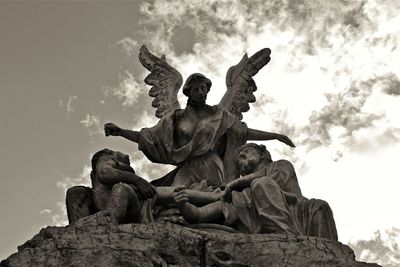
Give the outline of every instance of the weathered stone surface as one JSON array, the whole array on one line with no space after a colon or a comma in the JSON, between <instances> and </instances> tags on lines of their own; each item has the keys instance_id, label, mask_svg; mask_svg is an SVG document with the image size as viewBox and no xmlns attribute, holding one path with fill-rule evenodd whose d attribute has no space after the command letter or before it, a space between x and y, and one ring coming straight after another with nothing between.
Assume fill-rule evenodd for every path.
<instances>
[{"instance_id":1,"label":"weathered stone surface","mask_svg":"<svg viewBox=\"0 0 400 267\"><path fill-rule=\"evenodd\" d=\"M224 234L209 233L168 223L118 225L112 217L103 212L80 220L74 224L64 227L47 227L34 237L18 248L18 252L2 262L0 266L303 266L339 266L370 267L379 265L355 262L353 251L348 247L339 243L327 240L310 237L289 237L281 235L249 235L228 233Z\"/></svg>"},{"instance_id":2,"label":"weathered stone surface","mask_svg":"<svg viewBox=\"0 0 400 267\"><path fill-rule=\"evenodd\" d=\"M353 252L349 247L327 239L321 239L313 237L299 236L269 235L264 235L224 234L217 237L214 236L207 238L206 246L207 256L207 265L212 266L269 266L273 267L290 266L372 266L378 266L355 262L355 256Z\"/></svg>"}]
</instances>

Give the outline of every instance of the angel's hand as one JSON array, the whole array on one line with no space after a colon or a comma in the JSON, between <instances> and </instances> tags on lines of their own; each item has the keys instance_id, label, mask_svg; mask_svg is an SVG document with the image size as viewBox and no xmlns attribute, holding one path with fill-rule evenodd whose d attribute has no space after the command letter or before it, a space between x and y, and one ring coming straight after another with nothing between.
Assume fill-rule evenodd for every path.
<instances>
[{"instance_id":1,"label":"angel's hand","mask_svg":"<svg viewBox=\"0 0 400 267\"><path fill-rule=\"evenodd\" d=\"M105 126L104 127L105 135L108 136L120 136L122 132L122 129L116 125L112 123L107 123L103 125Z\"/></svg>"},{"instance_id":2,"label":"angel's hand","mask_svg":"<svg viewBox=\"0 0 400 267\"><path fill-rule=\"evenodd\" d=\"M285 135L280 134L276 134L276 139L279 140L279 141L284 143L289 146L294 147L295 147L294 143L292 142L290 138Z\"/></svg>"}]
</instances>

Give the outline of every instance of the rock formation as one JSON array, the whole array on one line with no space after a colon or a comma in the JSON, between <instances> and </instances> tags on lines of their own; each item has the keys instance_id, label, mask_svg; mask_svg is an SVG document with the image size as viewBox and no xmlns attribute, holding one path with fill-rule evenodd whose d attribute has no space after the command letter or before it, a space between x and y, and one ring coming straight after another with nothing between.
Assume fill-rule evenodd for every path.
<instances>
[{"instance_id":1,"label":"rock formation","mask_svg":"<svg viewBox=\"0 0 400 267\"><path fill-rule=\"evenodd\" d=\"M357 262L353 252L348 246L330 240L304 236L300 237L292 236L265 234L248 235L235 233L212 233L189 228L165 222L149 224L122 224L118 225L116 220L106 212L101 212L64 227L48 227L43 229L35 236L24 244L18 247L18 252L1 262L0 267L27 266L133 266L137 267L152 266L277 266L329 266L352 267L375 267L380 265Z\"/></svg>"}]
</instances>

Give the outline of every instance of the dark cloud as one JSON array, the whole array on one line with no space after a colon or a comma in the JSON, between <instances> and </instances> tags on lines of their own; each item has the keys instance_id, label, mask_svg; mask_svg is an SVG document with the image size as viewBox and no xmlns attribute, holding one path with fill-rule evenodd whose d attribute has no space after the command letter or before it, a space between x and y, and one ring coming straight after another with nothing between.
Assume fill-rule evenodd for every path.
<instances>
[{"instance_id":1,"label":"dark cloud","mask_svg":"<svg viewBox=\"0 0 400 267\"><path fill-rule=\"evenodd\" d=\"M377 127L377 123L385 120L385 112L380 110L366 112L365 107L367 101L376 90L382 90L386 92L390 88L397 88L398 80L396 76L392 75L382 75L363 81L354 81L347 87L337 93L330 93L325 95L327 103L322 109L313 111L309 117L308 123L304 126L298 126L290 122L287 112L283 111L272 112L269 116L273 123L273 131L279 132L287 135L293 139L294 143L298 146L306 146L308 151L321 147L330 147L334 155L332 160L339 161L343 156L345 146L351 149L353 152L364 153L382 146L392 145L400 141L400 129L389 125ZM299 164L303 164L301 159L297 157L292 151L282 151L282 153L293 161ZM340 138L339 142L342 146L329 146L334 142L333 138ZM333 133L333 129L338 129L339 133Z\"/></svg>"},{"instance_id":2,"label":"dark cloud","mask_svg":"<svg viewBox=\"0 0 400 267\"><path fill-rule=\"evenodd\" d=\"M362 110L367 99L371 95L375 79L371 79L366 81L354 83L344 90L338 93L332 93L326 94L326 97L328 104L319 111L313 111L309 119L309 123L304 130L308 137L305 141L310 149L321 146L328 146L332 141L332 137L329 131L334 127L341 127L345 130L341 137L346 138L351 137L354 132L361 129L371 127L374 121L382 118L384 114L378 113L369 113Z\"/></svg>"},{"instance_id":3,"label":"dark cloud","mask_svg":"<svg viewBox=\"0 0 400 267\"><path fill-rule=\"evenodd\" d=\"M381 79L382 84L382 88L383 92L389 95L396 96L400 95L400 81L398 77L394 74L388 74Z\"/></svg>"},{"instance_id":4,"label":"dark cloud","mask_svg":"<svg viewBox=\"0 0 400 267\"><path fill-rule=\"evenodd\" d=\"M388 267L396 267L400 265L400 228L391 228L382 233L379 231L375 232L374 236L369 240L359 240L354 242L350 242L349 245L354 251L356 255L358 260L377 263L383 266Z\"/></svg>"},{"instance_id":5,"label":"dark cloud","mask_svg":"<svg viewBox=\"0 0 400 267\"><path fill-rule=\"evenodd\" d=\"M395 144L400 141L400 129L398 128L389 127L385 129L378 129L374 128L374 130L380 132L374 132L372 136L368 136L360 137L350 136L345 142L346 147L350 147L353 152L363 153L368 152L372 152L382 147L386 147Z\"/></svg>"}]
</instances>

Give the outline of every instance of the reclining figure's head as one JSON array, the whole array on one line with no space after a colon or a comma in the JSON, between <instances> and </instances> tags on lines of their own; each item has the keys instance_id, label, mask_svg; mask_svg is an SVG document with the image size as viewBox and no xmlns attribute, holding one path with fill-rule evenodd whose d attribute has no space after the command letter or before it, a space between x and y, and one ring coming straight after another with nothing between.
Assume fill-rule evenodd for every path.
<instances>
[{"instance_id":1,"label":"reclining figure's head","mask_svg":"<svg viewBox=\"0 0 400 267\"><path fill-rule=\"evenodd\" d=\"M237 152L237 162L239 166L241 175L247 175L253 173L256 169L261 163L269 163L273 161L269 152L264 145L260 145L253 143L247 143L247 144L240 146Z\"/></svg>"}]
</instances>

